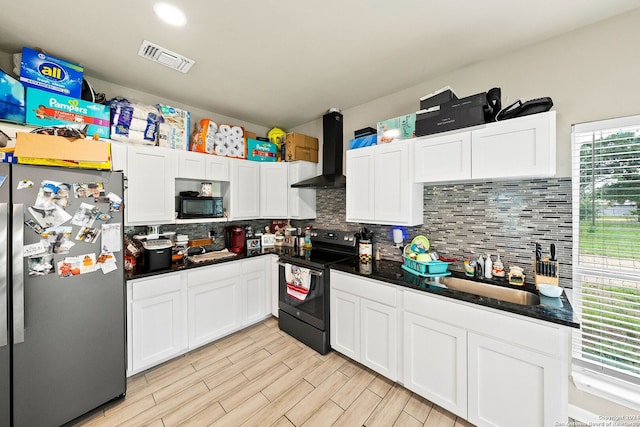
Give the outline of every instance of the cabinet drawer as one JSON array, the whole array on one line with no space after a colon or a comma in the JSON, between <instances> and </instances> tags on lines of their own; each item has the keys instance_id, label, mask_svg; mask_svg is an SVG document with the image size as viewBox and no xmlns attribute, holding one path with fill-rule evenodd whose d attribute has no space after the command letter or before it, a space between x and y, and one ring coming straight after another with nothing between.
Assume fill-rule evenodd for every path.
<instances>
[{"instance_id":1,"label":"cabinet drawer","mask_svg":"<svg viewBox=\"0 0 640 427\"><path fill-rule=\"evenodd\" d=\"M132 300L135 301L168 293L178 291L181 289L182 273L178 273L174 274L164 274L149 278L141 279L130 281L132 292Z\"/></svg>"},{"instance_id":2,"label":"cabinet drawer","mask_svg":"<svg viewBox=\"0 0 640 427\"><path fill-rule=\"evenodd\" d=\"M389 306L393 307L397 307L397 288L393 285L387 285L375 280L360 277L350 274L340 273L342 272L331 271L331 287L357 296Z\"/></svg>"},{"instance_id":3,"label":"cabinet drawer","mask_svg":"<svg viewBox=\"0 0 640 427\"><path fill-rule=\"evenodd\" d=\"M449 301L417 291L405 290L403 296L404 310L420 315L425 316L485 335L555 356L560 356L568 350L563 347L563 334L560 327L543 325L530 318L520 318L516 315L500 314L488 308L472 307L464 303Z\"/></svg>"},{"instance_id":4,"label":"cabinet drawer","mask_svg":"<svg viewBox=\"0 0 640 427\"><path fill-rule=\"evenodd\" d=\"M187 281L188 287L197 286L202 284L215 282L235 276L240 276L241 272L241 263L236 261L230 261L223 264L207 267L201 267L188 271Z\"/></svg>"},{"instance_id":5,"label":"cabinet drawer","mask_svg":"<svg viewBox=\"0 0 640 427\"><path fill-rule=\"evenodd\" d=\"M264 272L266 267L265 265L267 260L266 257L260 257L256 259L251 259L242 261L242 274L255 272L260 271Z\"/></svg>"}]
</instances>

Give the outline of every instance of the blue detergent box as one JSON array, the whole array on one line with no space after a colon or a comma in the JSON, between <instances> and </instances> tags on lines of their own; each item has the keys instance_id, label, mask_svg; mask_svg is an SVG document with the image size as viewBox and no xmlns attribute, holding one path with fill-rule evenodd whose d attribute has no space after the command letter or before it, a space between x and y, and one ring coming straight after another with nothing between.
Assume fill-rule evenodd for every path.
<instances>
[{"instance_id":1,"label":"blue detergent box","mask_svg":"<svg viewBox=\"0 0 640 427\"><path fill-rule=\"evenodd\" d=\"M367 147L377 145L377 135L373 134L375 135L370 135L363 137L351 139L349 143L349 149L354 149Z\"/></svg>"},{"instance_id":2,"label":"blue detergent box","mask_svg":"<svg viewBox=\"0 0 640 427\"><path fill-rule=\"evenodd\" d=\"M39 126L68 125L87 125L87 136L91 137L96 134L101 138L110 138L110 107L86 101L36 89L29 87L27 91L26 104L26 123Z\"/></svg>"},{"instance_id":3,"label":"blue detergent box","mask_svg":"<svg viewBox=\"0 0 640 427\"><path fill-rule=\"evenodd\" d=\"M83 75L83 67L23 46L20 73L20 81L27 87L31 87L60 94L74 98L80 98L82 89Z\"/></svg>"}]
</instances>

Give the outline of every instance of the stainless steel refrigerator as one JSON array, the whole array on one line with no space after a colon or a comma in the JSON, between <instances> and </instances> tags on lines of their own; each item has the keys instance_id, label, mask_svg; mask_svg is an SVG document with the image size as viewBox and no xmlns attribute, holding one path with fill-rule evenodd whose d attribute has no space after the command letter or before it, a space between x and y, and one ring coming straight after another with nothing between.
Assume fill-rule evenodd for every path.
<instances>
[{"instance_id":1,"label":"stainless steel refrigerator","mask_svg":"<svg viewBox=\"0 0 640 427\"><path fill-rule=\"evenodd\" d=\"M126 389L125 291L122 249L123 217L122 207L123 189L122 174L118 172L7 164L0 164L0 426L60 426L111 400L124 396Z\"/></svg>"}]
</instances>

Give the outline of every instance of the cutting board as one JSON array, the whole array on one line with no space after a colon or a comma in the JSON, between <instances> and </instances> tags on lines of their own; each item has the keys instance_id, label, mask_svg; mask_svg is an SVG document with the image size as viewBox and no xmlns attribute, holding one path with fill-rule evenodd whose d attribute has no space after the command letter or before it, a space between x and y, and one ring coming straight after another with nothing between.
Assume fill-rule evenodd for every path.
<instances>
[{"instance_id":1,"label":"cutting board","mask_svg":"<svg viewBox=\"0 0 640 427\"><path fill-rule=\"evenodd\" d=\"M190 261L196 263L206 262L229 258L235 257L238 255L232 252L228 252L210 252L208 253L189 256L186 258Z\"/></svg>"}]
</instances>

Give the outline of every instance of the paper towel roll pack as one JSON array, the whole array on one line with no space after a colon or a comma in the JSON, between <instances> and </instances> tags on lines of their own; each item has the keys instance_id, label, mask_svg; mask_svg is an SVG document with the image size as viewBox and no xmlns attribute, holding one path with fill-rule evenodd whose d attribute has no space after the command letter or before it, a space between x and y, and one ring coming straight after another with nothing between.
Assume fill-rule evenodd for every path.
<instances>
[{"instance_id":1,"label":"paper towel roll pack","mask_svg":"<svg viewBox=\"0 0 640 427\"><path fill-rule=\"evenodd\" d=\"M244 129L240 126L234 126L226 124L218 124L210 119L201 119L192 135L190 150L193 151L219 155L228 157L241 158L246 158L246 142Z\"/></svg>"},{"instance_id":2,"label":"paper towel roll pack","mask_svg":"<svg viewBox=\"0 0 640 427\"><path fill-rule=\"evenodd\" d=\"M157 138L158 124L161 119L160 113L156 107L130 101L124 98L117 97L110 100L108 104L111 110L111 133L110 138L114 140L130 143L150 145L156 145Z\"/></svg>"}]
</instances>

